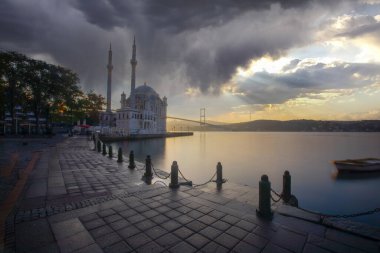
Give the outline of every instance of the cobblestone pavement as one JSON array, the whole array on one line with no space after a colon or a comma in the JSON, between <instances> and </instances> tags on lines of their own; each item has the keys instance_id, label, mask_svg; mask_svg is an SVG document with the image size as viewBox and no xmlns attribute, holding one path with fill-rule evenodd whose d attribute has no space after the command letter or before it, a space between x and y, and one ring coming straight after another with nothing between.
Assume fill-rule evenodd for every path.
<instances>
[{"instance_id":1,"label":"cobblestone pavement","mask_svg":"<svg viewBox=\"0 0 380 253\"><path fill-rule=\"evenodd\" d=\"M219 191L215 190L215 185L209 185L202 188L182 187L176 191L157 183L147 185L140 179L143 173L141 163L136 170L129 170L125 164L118 164L116 161L91 150L91 144L84 138L78 137L67 139L61 143L44 151L29 181L28 187L16 213L8 219L7 240L6 251L13 252L179 252L350 252L379 252L380 242L340 231L318 224L286 216L275 214L273 221L265 221L257 218L255 214L257 190L228 183Z\"/></svg>"}]
</instances>

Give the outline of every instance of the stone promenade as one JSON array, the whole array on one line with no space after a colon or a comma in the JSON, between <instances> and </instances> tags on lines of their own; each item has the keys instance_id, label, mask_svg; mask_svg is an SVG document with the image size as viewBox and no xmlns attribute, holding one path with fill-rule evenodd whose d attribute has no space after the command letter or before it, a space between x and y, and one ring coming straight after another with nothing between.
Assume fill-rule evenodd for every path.
<instances>
[{"instance_id":1,"label":"stone promenade","mask_svg":"<svg viewBox=\"0 0 380 253\"><path fill-rule=\"evenodd\" d=\"M241 186L227 182L219 192L214 183L198 188L182 186L177 190L172 190L164 185L167 181L155 177L151 185L147 185L141 179L143 173L142 164L138 163L137 169L129 170L126 163L121 164L92 150L92 143L81 137L73 137L55 145L42 149L37 163L29 176L22 195L7 220L5 235L4 252L87 252L91 253L104 252L250 252L379 252L379 241L369 239L310 222L275 213L273 221L266 221L257 218L255 212L258 194L256 189Z\"/></svg>"}]
</instances>

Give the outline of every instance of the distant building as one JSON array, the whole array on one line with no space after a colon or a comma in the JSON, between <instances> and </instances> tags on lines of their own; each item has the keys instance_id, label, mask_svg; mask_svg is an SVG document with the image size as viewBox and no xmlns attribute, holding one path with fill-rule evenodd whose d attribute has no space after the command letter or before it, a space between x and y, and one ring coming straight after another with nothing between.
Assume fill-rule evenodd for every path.
<instances>
[{"instance_id":1,"label":"distant building","mask_svg":"<svg viewBox=\"0 0 380 253\"><path fill-rule=\"evenodd\" d=\"M111 93L112 71L112 50L110 45L108 63L107 67L108 71L107 90L107 106L106 111L100 113L100 126L111 128L113 132L117 132L124 135L131 134L153 134L166 132L167 99L166 97L160 98L159 94L151 87L145 84L135 88L136 76L136 68L137 64L136 53L136 44L134 38L132 59L130 61L132 69L131 74L131 85L130 94L127 99L125 92L121 93L120 108L115 111L111 111Z\"/></svg>"}]
</instances>

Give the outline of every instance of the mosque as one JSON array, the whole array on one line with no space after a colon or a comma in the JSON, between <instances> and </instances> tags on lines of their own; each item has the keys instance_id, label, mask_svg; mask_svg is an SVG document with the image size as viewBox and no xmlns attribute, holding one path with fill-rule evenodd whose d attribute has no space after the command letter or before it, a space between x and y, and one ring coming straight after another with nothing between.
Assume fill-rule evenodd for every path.
<instances>
[{"instance_id":1,"label":"mosque","mask_svg":"<svg viewBox=\"0 0 380 253\"><path fill-rule=\"evenodd\" d=\"M112 72L113 67L112 62L112 50L110 44L107 69L108 70L107 89L107 105L106 110L100 113L100 125L103 129L107 129L113 133L117 133L121 135L142 134L160 134L166 132L167 99L167 97L160 98L159 94L151 87L145 84L141 86L135 87L136 77L136 68L137 64L136 53L136 44L134 39L133 43L131 65L131 83L130 94L128 98L124 92L121 95L120 108L115 111L111 111L111 94Z\"/></svg>"}]
</instances>

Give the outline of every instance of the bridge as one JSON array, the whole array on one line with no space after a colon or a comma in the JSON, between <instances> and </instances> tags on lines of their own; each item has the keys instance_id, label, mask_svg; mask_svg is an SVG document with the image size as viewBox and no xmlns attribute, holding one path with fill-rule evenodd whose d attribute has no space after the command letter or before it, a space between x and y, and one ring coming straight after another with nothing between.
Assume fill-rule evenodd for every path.
<instances>
[{"instance_id":1,"label":"bridge","mask_svg":"<svg viewBox=\"0 0 380 253\"><path fill-rule=\"evenodd\" d=\"M222 123L220 125L208 123L206 121L206 110L205 108L201 108L200 111L200 118L199 122L198 120L189 119L178 117L170 116L166 116L167 119L171 119L183 121L195 123L199 123L201 127L202 126L210 126L223 129L227 129L229 128L225 126L228 124Z\"/></svg>"}]
</instances>

